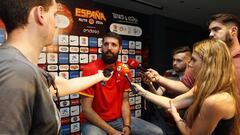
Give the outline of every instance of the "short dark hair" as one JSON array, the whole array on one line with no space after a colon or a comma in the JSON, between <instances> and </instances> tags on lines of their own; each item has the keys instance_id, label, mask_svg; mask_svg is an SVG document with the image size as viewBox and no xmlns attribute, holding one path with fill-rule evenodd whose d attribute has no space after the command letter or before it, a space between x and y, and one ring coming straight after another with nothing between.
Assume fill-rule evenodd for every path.
<instances>
[{"instance_id":1,"label":"short dark hair","mask_svg":"<svg viewBox=\"0 0 240 135\"><path fill-rule=\"evenodd\" d=\"M208 27L213 21L217 21L223 24L226 24L233 23L238 29L237 35L239 40L240 38L239 34L240 26L240 18L238 16L228 13L217 13L219 14L215 14L211 16L207 23Z\"/></svg>"},{"instance_id":2,"label":"short dark hair","mask_svg":"<svg viewBox=\"0 0 240 135\"><path fill-rule=\"evenodd\" d=\"M110 32L106 33L103 37L103 41L104 43L104 38L107 37L112 37L118 39L119 44L121 47L122 43L122 39L120 35L114 32Z\"/></svg>"},{"instance_id":3,"label":"short dark hair","mask_svg":"<svg viewBox=\"0 0 240 135\"><path fill-rule=\"evenodd\" d=\"M182 47L178 47L173 50L172 55L179 54L177 53L182 53L189 52L190 56L191 54L191 49L187 46L180 46Z\"/></svg>"},{"instance_id":4,"label":"short dark hair","mask_svg":"<svg viewBox=\"0 0 240 135\"><path fill-rule=\"evenodd\" d=\"M41 5L42 6L43 6L46 11L49 9L50 5L52 5L53 1L54 0L0 0L0 17L3 21L6 27L7 32L9 33L13 31L15 29L20 27L24 27L28 22L28 17L30 12L33 7Z\"/></svg>"}]
</instances>

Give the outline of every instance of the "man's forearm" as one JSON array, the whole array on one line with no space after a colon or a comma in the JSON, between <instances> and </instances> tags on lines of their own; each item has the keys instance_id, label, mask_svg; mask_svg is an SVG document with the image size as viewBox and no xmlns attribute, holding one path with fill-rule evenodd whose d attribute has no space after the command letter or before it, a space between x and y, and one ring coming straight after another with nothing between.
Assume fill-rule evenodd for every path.
<instances>
[{"instance_id":1,"label":"man's forearm","mask_svg":"<svg viewBox=\"0 0 240 135\"><path fill-rule=\"evenodd\" d=\"M59 95L62 96L70 94L77 93L80 91L85 89L101 81L102 79L103 81L103 76L99 73L89 76L83 77L81 77L70 79L68 80L60 77L56 77L55 80L55 82L59 91Z\"/></svg>"},{"instance_id":2,"label":"man's forearm","mask_svg":"<svg viewBox=\"0 0 240 135\"><path fill-rule=\"evenodd\" d=\"M157 82L166 89L169 90L174 91L172 92L181 94L186 92L190 89L184 85L181 81L172 80L162 76L160 76L157 78Z\"/></svg>"},{"instance_id":3,"label":"man's forearm","mask_svg":"<svg viewBox=\"0 0 240 135\"><path fill-rule=\"evenodd\" d=\"M126 125L130 126L130 108L129 103L123 103L122 106L122 112L123 124Z\"/></svg>"}]
</instances>

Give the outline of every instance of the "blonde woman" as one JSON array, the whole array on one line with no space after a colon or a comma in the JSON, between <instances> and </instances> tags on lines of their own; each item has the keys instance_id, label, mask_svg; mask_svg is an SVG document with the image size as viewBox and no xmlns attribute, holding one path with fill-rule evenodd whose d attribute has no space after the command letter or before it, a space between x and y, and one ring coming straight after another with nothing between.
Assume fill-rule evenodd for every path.
<instances>
[{"instance_id":1,"label":"blonde woman","mask_svg":"<svg viewBox=\"0 0 240 135\"><path fill-rule=\"evenodd\" d=\"M134 84L139 91L140 96L141 95L150 101L169 110L173 117L180 131L184 135L228 135L232 134L239 135L239 110L236 91L237 92L236 78L235 74L236 74L231 55L225 43L219 40L215 39L209 39L202 41L195 44L193 50L191 63L189 65L193 72L196 77L196 81L193 89L173 99L153 94L142 88L140 85ZM185 121L180 117L176 109L186 108L184 107L189 107L185 115Z\"/></svg>"}]
</instances>

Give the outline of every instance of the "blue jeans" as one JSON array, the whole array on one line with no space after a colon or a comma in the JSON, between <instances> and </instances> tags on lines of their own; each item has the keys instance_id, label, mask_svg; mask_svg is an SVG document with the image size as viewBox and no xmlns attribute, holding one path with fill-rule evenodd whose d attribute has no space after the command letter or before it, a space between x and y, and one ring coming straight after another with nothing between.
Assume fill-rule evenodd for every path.
<instances>
[{"instance_id":1,"label":"blue jeans","mask_svg":"<svg viewBox=\"0 0 240 135\"><path fill-rule=\"evenodd\" d=\"M144 120L138 118L132 117L131 118L131 135L164 135L162 129L155 125ZM81 125L81 127L82 135L107 135L107 133L102 129L90 123L85 123ZM122 118L120 118L116 120L115 121L107 122L107 123L117 130L121 132L123 127L123 122Z\"/></svg>"}]
</instances>

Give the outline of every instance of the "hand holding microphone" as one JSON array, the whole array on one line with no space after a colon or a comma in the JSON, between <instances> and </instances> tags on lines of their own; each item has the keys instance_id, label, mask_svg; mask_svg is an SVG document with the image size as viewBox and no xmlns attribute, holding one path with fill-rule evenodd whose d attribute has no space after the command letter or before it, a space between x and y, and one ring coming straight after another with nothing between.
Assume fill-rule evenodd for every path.
<instances>
[{"instance_id":1,"label":"hand holding microphone","mask_svg":"<svg viewBox=\"0 0 240 135\"><path fill-rule=\"evenodd\" d=\"M137 69L138 67L141 71L142 72L147 72L148 70L142 67L139 62L135 59L133 58L129 58L127 62L127 64L128 64L130 68Z\"/></svg>"},{"instance_id":2,"label":"hand holding microphone","mask_svg":"<svg viewBox=\"0 0 240 135\"><path fill-rule=\"evenodd\" d=\"M131 91L135 94L139 93L138 92L138 91L135 87L135 86L131 84L131 79L129 78L130 70L127 65L126 65L122 63L118 65L117 66L117 70L120 74L121 75L125 76L128 81L129 82Z\"/></svg>"},{"instance_id":3,"label":"hand holding microphone","mask_svg":"<svg viewBox=\"0 0 240 135\"><path fill-rule=\"evenodd\" d=\"M101 83L104 87L106 84L105 80L106 81L108 81L111 77L114 70L114 67L113 66L110 66L106 67L102 72L101 70L103 77L104 75L103 81Z\"/></svg>"},{"instance_id":4,"label":"hand holding microphone","mask_svg":"<svg viewBox=\"0 0 240 135\"><path fill-rule=\"evenodd\" d=\"M158 73L158 72L152 69L146 69L142 68L138 61L137 60L133 58L129 58L127 62L127 63L129 66L130 67L134 69L140 68L139 69L141 70L140 74L142 78L143 78L149 82L156 82L160 79L158 78L161 77Z\"/></svg>"}]
</instances>

